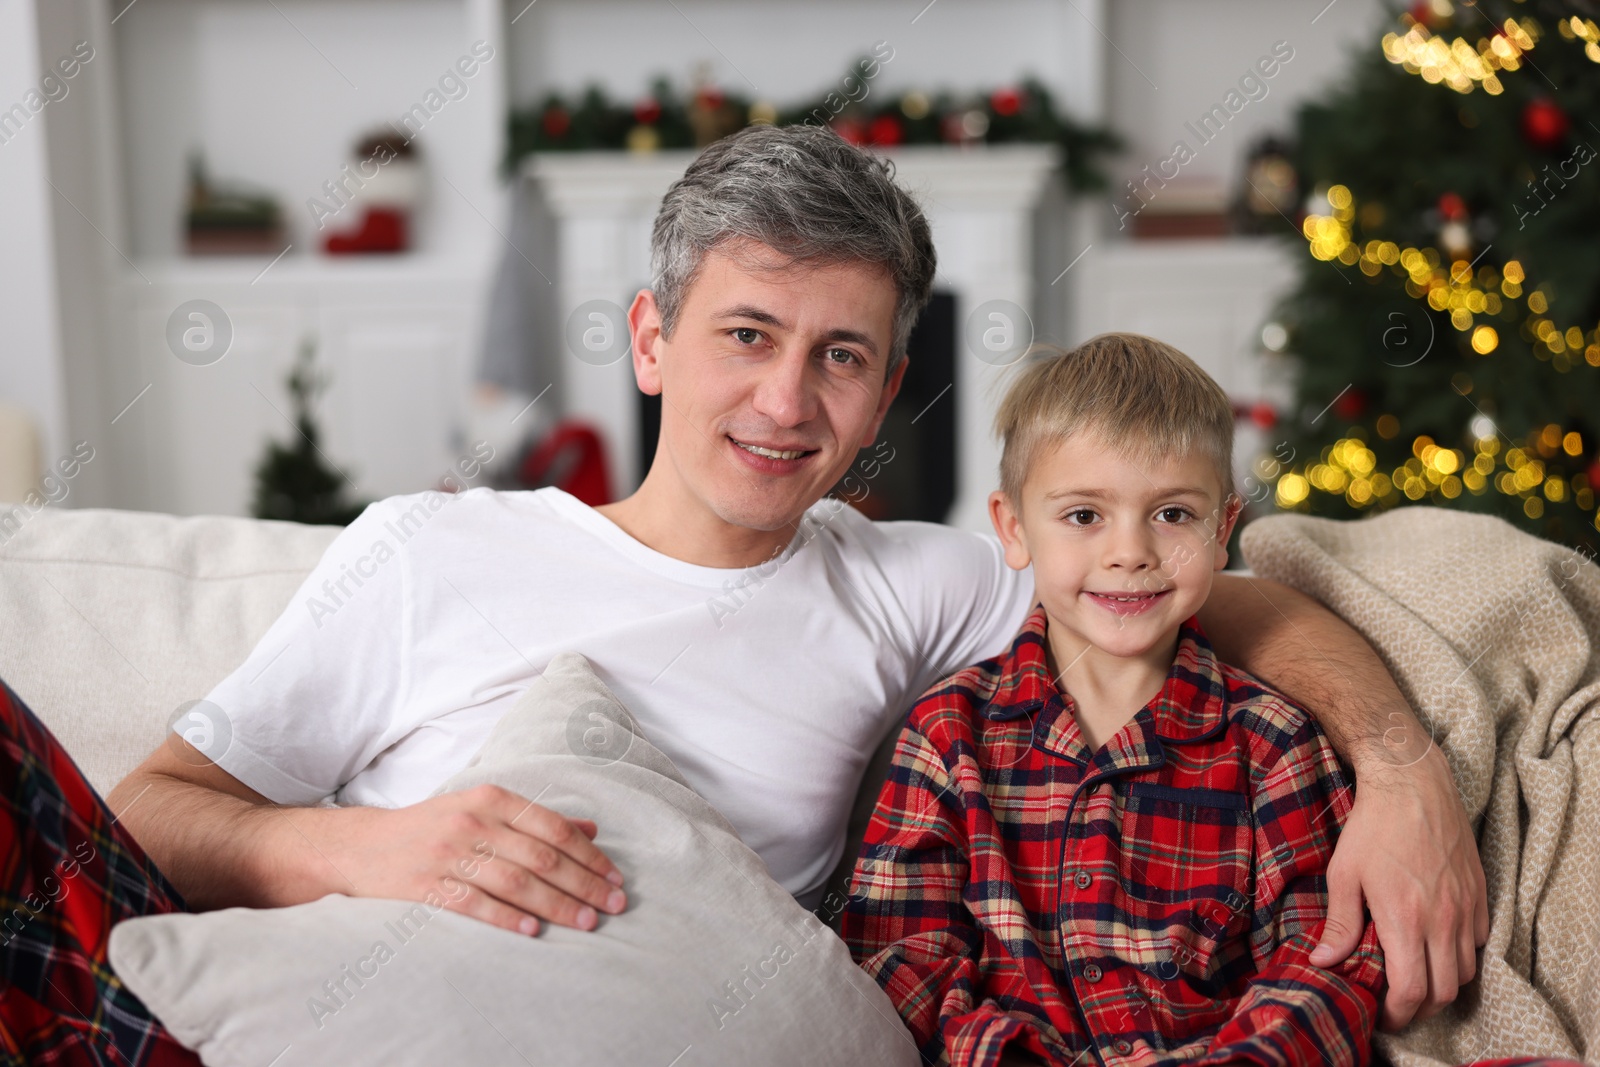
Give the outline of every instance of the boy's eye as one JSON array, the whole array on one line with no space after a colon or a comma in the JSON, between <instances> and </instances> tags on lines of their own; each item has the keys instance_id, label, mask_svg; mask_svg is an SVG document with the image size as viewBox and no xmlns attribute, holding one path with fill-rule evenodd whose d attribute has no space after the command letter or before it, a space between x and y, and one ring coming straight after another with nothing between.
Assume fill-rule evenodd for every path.
<instances>
[{"instance_id":1,"label":"boy's eye","mask_svg":"<svg viewBox=\"0 0 1600 1067\"><path fill-rule=\"evenodd\" d=\"M753 328L744 327L742 328L737 328L732 331L733 336L742 344L753 344L760 339L760 332Z\"/></svg>"},{"instance_id":2,"label":"boy's eye","mask_svg":"<svg viewBox=\"0 0 1600 1067\"><path fill-rule=\"evenodd\" d=\"M1187 509L1176 506L1170 506L1160 510L1157 514L1161 521L1168 523L1179 523L1185 521L1190 515Z\"/></svg>"},{"instance_id":3,"label":"boy's eye","mask_svg":"<svg viewBox=\"0 0 1600 1067\"><path fill-rule=\"evenodd\" d=\"M1077 509L1067 513L1065 517L1068 523L1074 525L1088 525L1093 523L1097 517L1096 513L1089 509Z\"/></svg>"}]
</instances>

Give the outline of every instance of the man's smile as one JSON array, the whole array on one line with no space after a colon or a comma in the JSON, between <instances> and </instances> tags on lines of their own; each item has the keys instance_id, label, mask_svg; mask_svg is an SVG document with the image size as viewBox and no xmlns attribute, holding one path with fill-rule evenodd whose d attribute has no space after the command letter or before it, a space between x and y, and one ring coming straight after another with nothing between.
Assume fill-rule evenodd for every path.
<instances>
[{"instance_id":1,"label":"man's smile","mask_svg":"<svg viewBox=\"0 0 1600 1067\"><path fill-rule=\"evenodd\" d=\"M818 450L794 447L782 447L783 443L759 443L743 441L729 435L728 439L760 470L777 473L795 470L810 456Z\"/></svg>"}]
</instances>

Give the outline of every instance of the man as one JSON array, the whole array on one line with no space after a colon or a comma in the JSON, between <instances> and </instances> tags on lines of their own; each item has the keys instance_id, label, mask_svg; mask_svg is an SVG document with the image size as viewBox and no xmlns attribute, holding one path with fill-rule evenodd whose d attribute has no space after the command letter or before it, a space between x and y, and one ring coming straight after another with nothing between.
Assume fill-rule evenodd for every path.
<instances>
[{"instance_id":1,"label":"man","mask_svg":"<svg viewBox=\"0 0 1600 1067\"><path fill-rule=\"evenodd\" d=\"M492 787L428 798L468 758L555 651L582 651L661 747L801 901L814 900L842 847L844 818L867 757L928 683L1002 646L1033 606L1031 575L1007 570L994 539L923 523L874 523L821 499L874 437L904 377L907 336L931 289L935 258L926 220L886 167L823 128L752 128L707 148L665 198L653 234L654 288L639 293L629 312L637 385L664 400L657 456L636 494L596 510L554 490L511 495L474 489L442 504L425 494L378 502L342 533L247 661L208 697L230 718L231 741L208 754L173 736L113 791L108 804L191 908L286 906L337 893L423 900L491 846L493 855L448 906L511 930L534 933L543 920L586 929L626 905L626 879L593 844L596 827ZM1317 604L1280 585L1222 575L1200 615L1220 654L1309 706L1359 779L1357 804L1330 868L1330 918L1317 962L1333 963L1353 950L1371 907L1389 960L1385 1021L1393 1027L1448 1003L1471 975L1488 926L1483 879L1470 827L1445 764L1366 642ZM306 608L334 589L332 614ZM352 807L317 806L328 793Z\"/></svg>"}]
</instances>

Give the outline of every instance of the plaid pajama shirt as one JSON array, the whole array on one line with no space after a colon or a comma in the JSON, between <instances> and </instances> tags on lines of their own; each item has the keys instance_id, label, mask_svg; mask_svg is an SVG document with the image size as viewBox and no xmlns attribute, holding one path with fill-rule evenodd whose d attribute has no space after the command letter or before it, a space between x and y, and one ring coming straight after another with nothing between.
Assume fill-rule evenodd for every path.
<instances>
[{"instance_id":1,"label":"plaid pajama shirt","mask_svg":"<svg viewBox=\"0 0 1600 1067\"><path fill-rule=\"evenodd\" d=\"M901 736L854 874L842 929L854 957L886 989L929 1062L997 1065L1003 1048L1024 1048L1054 1064L1366 1064L1384 976L1380 949L1370 921L1353 956L1330 970L1307 962L1326 917L1325 870L1353 796L1334 753L1312 718L1251 677L1218 662L1195 617L1182 624L1174 663L1161 692L1098 752L1089 752L1047 665L1044 610L1036 608L1004 656L977 664L936 685L919 699Z\"/></svg>"},{"instance_id":2,"label":"plaid pajama shirt","mask_svg":"<svg viewBox=\"0 0 1600 1067\"><path fill-rule=\"evenodd\" d=\"M178 1043L111 971L106 954L110 928L123 918L185 910L181 897L106 807L62 747L9 687L0 681L0 844L4 854L0 895L0 1064L45 1067L198 1067L201 1059Z\"/></svg>"}]
</instances>

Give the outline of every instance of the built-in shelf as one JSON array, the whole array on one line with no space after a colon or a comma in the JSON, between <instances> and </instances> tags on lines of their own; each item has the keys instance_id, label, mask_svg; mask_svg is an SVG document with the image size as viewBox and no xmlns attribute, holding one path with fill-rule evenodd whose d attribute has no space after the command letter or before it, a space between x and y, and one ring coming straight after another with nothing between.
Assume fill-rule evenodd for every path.
<instances>
[{"instance_id":1,"label":"built-in shelf","mask_svg":"<svg viewBox=\"0 0 1600 1067\"><path fill-rule=\"evenodd\" d=\"M133 506L178 513L246 514L251 503L254 470L269 441L294 439L285 381L301 345L311 340L330 383L317 404L323 451L365 500L435 486L461 451L465 410L479 354L484 306L506 226L507 184L500 172L511 58L503 40L507 16L501 0L141 0L120 10L106 32L116 80L114 103L126 237L104 312L110 321L106 397ZM390 255L328 256L309 198L328 199L324 182L341 182L358 137L386 123L394 126L419 102L425 117L403 131L414 138L423 172L423 198L411 221L413 251ZM284 215L286 254L187 256L181 253L190 154L202 151L212 182L244 185L276 198ZM214 305L231 337L226 354L210 363L180 357L173 349L173 326L197 300ZM327 231L359 225L360 194L330 221ZM456 62L473 56L473 74L461 75ZM443 76L456 91L437 94Z\"/></svg>"},{"instance_id":2,"label":"built-in shelf","mask_svg":"<svg viewBox=\"0 0 1600 1067\"><path fill-rule=\"evenodd\" d=\"M358 138L374 128L396 127L416 104L424 108L401 133L414 139L425 176L424 204L413 220L414 247L427 252L481 253L495 241L492 227L504 212L497 169L504 142L508 54L502 38L505 16L501 0L140 0L112 25L131 254L137 258L169 256L180 250L191 154L202 153L212 182L241 184L277 199L296 255L319 246L325 229L350 227L353 210L322 221L306 206L312 197L335 209L324 183L340 181ZM466 55L474 75L460 78L452 65ZM444 76L456 87L447 98L438 87ZM493 57L481 63L472 52L475 46Z\"/></svg>"}]
</instances>

